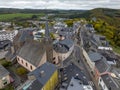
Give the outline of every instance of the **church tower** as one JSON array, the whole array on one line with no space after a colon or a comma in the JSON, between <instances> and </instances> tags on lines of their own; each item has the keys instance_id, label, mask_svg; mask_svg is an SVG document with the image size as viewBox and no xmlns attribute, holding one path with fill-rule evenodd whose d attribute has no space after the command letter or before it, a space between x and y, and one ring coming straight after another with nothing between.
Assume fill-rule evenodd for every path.
<instances>
[{"instance_id":1,"label":"church tower","mask_svg":"<svg viewBox=\"0 0 120 90\"><path fill-rule=\"evenodd\" d=\"M52 39L50 38L50 34L49 30L48 21L46 19L45 28L45 34L44 41L46 53L47 61L51 63L53 63L53 48Z\"/></svg>"}]
</instances>

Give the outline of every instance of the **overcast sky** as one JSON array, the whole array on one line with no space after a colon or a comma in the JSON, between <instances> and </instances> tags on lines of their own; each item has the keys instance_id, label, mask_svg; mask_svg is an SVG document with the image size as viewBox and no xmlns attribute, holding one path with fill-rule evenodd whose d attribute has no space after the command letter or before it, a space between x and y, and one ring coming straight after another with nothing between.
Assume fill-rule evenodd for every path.
<instances>
[{"instance_id":1,"label":"overcast sky","mask_svg":"<svg viewBox=\"0 0 120 90\"><path fill-rule=\"evenodd\" d=\"M26 8L41 9L88 9L99 8L103 7L101 8L107 8L120 9L120 0L0 0L0 8L22 8L20 9Z\"/></svg>"}]
</instances>

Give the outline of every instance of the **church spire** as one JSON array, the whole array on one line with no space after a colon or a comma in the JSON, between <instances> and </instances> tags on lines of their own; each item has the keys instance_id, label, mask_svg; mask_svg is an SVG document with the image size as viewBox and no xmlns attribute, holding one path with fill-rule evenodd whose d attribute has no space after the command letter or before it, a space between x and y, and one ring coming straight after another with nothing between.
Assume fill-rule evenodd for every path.
<instances>
[{"instance_id":1,"label":"church spire","mask_svg":"<svg viewBox=\"0 0 120 90\"><path fill-rule=\"evenodd\" d=\"M50 33L48 23L48 19L46 18L45 28L45 32L44 43L46 51L46 58L48 62L53 63L53 46L52 41L50 37Z\"/></svg>"},{"instance_id":2,"label":"church spire","mask_svg":"<svg viewBox=\"0 0 120 90\"><path fill-rule=\"evenodd\" d=\"M48 25L48 20L46 20L45 27L45 38L48 38L46 39L50 38L49 26Z\"/></svg>"}]
</instances>

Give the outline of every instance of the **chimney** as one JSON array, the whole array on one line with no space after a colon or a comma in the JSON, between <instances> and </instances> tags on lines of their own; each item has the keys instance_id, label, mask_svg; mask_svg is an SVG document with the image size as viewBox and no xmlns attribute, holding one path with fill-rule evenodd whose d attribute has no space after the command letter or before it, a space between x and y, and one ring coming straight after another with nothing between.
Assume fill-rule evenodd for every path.
<instances>
[{"instance_id":1,"label":"chimney","mask_svg":"<svg viewBox=\"0 0 120 90\"><path fill-rule=\"evenodd\" d=\"M43 69L40 73L41 78L42 77L45 76L45 73Z\"/></svg>"},{"instance_id":2,"label":"chimney","mask_svg":"<svg viewBox=\"0 0 120 90\"><path fill-rule=\"evenodd\" d=\"M60 39L58 40L64 40L66 38L62 35L60 35Z\"/></svg>"},{"instance_id":3,"label":"chimney","mask_svg":"<svg viewBox=\"0 0 120 90\"><path fill-rule=\"evenodd\" d=\"M28 75L28 79L31 80L35 80L36 78L33 74L32 75Z\"/></svg>"}]
</instances>

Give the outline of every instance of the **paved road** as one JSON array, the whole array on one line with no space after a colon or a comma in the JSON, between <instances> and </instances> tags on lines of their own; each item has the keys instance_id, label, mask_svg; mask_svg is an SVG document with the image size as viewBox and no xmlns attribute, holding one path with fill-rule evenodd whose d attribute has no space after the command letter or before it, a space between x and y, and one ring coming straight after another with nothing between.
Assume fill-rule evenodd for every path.
<instances>
[{"instance_id":1,"label":"paved road","mask_svg":"<svg viewBox=\"0 0 120 90\"><path fill-rule=\"evenodd\" d=\"M86 76L88 79L89 80L91 80L91 78L84 64L82 59L83 59L80 51L80 47L76 46L75 47L75 51L74 51L76 59L76 61L84 72Z\"/></svg>"},{"instance_id":2,"label":"paved road","mask_svg":"<svg viewBox=\"0 0 120 90\"><path fill-rule=\"evenodd\" d=\"M86 64L85 60L84 57L83 57L81 48L83 47L83 48L87 50L87 47L89 43L88 43L90 39L90 37L88 37L88 33L87 35L86 31L84 27L81 27L80 30L80 37L79 37L81 40L81 42L79 46L80 46L80 51L81 53L80 53L82 60L81 58L83 65L84 63L84 66L86 70L87 71L85 71L87 75L88 73L88 77L91 78L89 79L93 81L95 86L94 85L94 90L100 90L99 85L98 87L98 82L96 81L94 77L91 73L90 67L89 69L87 62ZM87 46L86 47L86 45L87 45Z\"/></svg>"}]
</instances>

